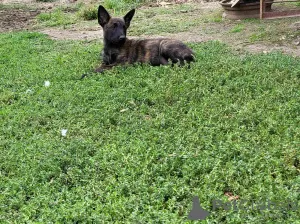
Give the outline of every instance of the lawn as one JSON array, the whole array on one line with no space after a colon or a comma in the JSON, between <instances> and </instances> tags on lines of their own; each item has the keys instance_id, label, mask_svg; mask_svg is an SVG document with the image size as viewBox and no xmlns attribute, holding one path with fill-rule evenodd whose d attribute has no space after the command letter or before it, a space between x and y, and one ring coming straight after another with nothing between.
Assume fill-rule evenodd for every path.
<instances>
[{"instance_id":1,"label":"lawn","mask_svg":"<svg viewBox=\"0 0 300 224\"><path fill-rule=\"evenodd\" d=\"M99 63L100 42L54 41L39 33L15 32L0 35L0 119L1 123L0 146L0 223L190 223L187 218L192 206L192 196L199 196L202 207L211 212L204 223L299 223L300 209L251 209L241 211L218 209L213 211L212 203L214 199L229 201L229 195L263 204L269 201L285 202L289 200L298 203L300 196L300 152L300 59L278 53L260 54L238 53L218 42L210 42L188 45L195 51L197 60L190 68L141 66L119 67L100 75L96 73L80 81L81 74L89 71ZM68 130L65 137L60 133L63 129ZM51 86L45 87L45 81L49 81Z\"/></svg>"}]
</instances>

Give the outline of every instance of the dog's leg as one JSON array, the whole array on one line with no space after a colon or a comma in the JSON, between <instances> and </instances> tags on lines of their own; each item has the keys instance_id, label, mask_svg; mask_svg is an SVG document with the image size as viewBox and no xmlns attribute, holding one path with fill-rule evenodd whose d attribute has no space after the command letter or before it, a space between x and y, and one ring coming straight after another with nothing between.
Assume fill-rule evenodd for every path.
<instances>
[{"instance_id":1,"label":"dog's leg","mask_svg":"<svg viewBox=\"0 0 300 224\"><path fill-rule=\"evenodd\" d=\"M108 70L112 68L112 67L116 65L114 64L110 65L102 64L101 66L93 70L92 72L98 73L102 73L106 70ZM81 80L85 78L90 75L89 73L86 73L82 74L81 78L80 78Z\"/></svg>"},{"instance_id":2,"label":"dog's leg","mask_svg":"<svg viewBox=\"0 0 300 224\"><path fill-rule=\"evenodd\" d=\"M95 69L95 72L98 73L102 73L106 70L113 69L111 68L117 65L115 64L109 64L111 65L102 64L100 67Z\"/></svg>"},{"instance_id":3,"label":"dog's leg","mask_svg":"<svg viewBox=\"0 0 300 224\"><path fill-rule=\"evenodd\" d=\"M163 40L161 44L160 43L161 49L161 55L168 59L171 59L172 63L175 64L179 62L181 66L184 65L185 62L189 63L193 61L194 61L193 51L184 44L182 42L175 40Z\"/></svg>"},{"instance_id":4,"label":"dog's leg","mask_svg":"<svg viewBox=\"0 0 300 224\"><path fill-rule=\"evenodd\" d=\"M160 64L163 65L168 65L169 63L167 59L161 56L160 59Z\"/></svg>"}]
</instances>

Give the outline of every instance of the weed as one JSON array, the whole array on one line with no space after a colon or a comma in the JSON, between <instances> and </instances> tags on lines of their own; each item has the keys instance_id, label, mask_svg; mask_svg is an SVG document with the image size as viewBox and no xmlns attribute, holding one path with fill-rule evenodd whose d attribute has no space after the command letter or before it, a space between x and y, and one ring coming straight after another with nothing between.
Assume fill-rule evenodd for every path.
<instances>
[{"instance_id":1,"label":"weed","mask_svg":"<svg viewBox=\"0 0 300 224\"><path fill-rule=\"evenodd\" d=\"M249 40L250 42L254 42L262 40L267 36L266 32L262 31L264 32L253 33L250 35Z\"/></svg>"},{"instance_id":2,"label":"weed","mask_svg":"<svg viewBox=\"0 0 300 224\"><path fill-rule=\"evenodd\" d=\"M29 9L35 9L30 5L22 4L22 3L6 4L0 3L0 10L3 9L20 9L24 10Z\"/></svg>"},{"instance_id":3,"label":"weed","mask_svg":"<svg viewBox=\"0 0 300 224\"><path fill-rule=\"evenodd\" d=\"M83 6L79 12L79 17L81 17L85 20L93 20L97 19L98 15L98 7L97 7L93 5L88 5L90 6L84 7Z\"/></svg>"},{"instance_id":4,"label":"weed","mask_svg":"<svg viewBox=\"0 0 300 224\"><path fill-rule=\"evenodd\" d=\"M37 16L38 21L43 25L52 27L53 26L65 26L70 24L74 24L76 21L76 16L75 16L72 14L65 13L61 8L57 8L53 11L48 13L42 13Z\"/></svg>"},{"instance_id":5,"label":"weed","mask_svg":"<svg viewBox=\"0 0 300 224\"><path fill-rule=\"evenodd\" d=\"M224 13L220 10L215 10L211 12L205 15L207 16L203 17L203 19L205 23L212 22L218 23L222 22L222 13Z\"/></svg>"},{"instance_id":6,"label":"weed","mask_svg":"<svg viewBox=\"0 0 300 224\"><path fill-rule=\"evenodd\" d=\"M77 12L81 10L81 9L85 7L85 4L82 2L78 2L80 3L69 5L63 5L59 7L63 12L67 13L72 12L70 13L74 12Z\"/></svg>"},{"instance_id":7,"label":"weed","mask_svg":"<svg viewBox=\"0 0 300 224\"><path fill-rule=\"evenodd\" d=\"M245 28L246 27L242 24L238 24L234 26L230 31L231 33L235 33L242 32Z\"/></svg>"},{"instance_id":8,"label":"weed","mask_svg":"<svg viewBox=\"0 0 300 224\"><path fill-rule=\"evenodd\" d=\"M103 5L105 8L109 10L113 10L114 14L117 15L133 8L135 8L141 4L145 2L146 1L140 0L135 0L137 1L131 0L104 0Z\"/></svg>"}]
</instances>

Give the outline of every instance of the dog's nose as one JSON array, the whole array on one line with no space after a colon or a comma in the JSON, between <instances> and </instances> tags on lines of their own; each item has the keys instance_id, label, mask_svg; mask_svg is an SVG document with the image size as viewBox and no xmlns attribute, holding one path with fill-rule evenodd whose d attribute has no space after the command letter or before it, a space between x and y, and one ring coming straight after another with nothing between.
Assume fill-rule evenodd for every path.
<instances>
[{"instance_id":1,"label":"dog's nose","mask_svg":"<svg viewBox=\"0 0 300 224\"><path fill-rule=\"evenodd\" d=\"M119 38L120 41L121 39L121 41L126 39L126 36L125 35L121 35Z\"/></svg>"}]
</instances>

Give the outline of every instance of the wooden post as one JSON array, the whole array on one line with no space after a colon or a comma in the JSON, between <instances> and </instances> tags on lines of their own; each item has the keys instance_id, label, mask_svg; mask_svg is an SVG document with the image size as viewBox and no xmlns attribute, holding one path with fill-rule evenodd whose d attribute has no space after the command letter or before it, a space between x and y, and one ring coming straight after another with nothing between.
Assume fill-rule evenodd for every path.
<instances>
[{"instance_id":1,"label":"wooden post","mask_svg":"<svg viewBox=\"0 0 300 224\"><path fill-rule=\"evenodd\" d=\"M264 0L260 0L260 19L263 19L263 15L264 11L263 13L264 6L263 8L264 2Z\"/></svg>"}]
</instances>

